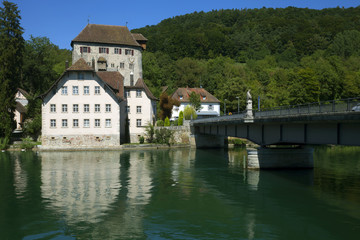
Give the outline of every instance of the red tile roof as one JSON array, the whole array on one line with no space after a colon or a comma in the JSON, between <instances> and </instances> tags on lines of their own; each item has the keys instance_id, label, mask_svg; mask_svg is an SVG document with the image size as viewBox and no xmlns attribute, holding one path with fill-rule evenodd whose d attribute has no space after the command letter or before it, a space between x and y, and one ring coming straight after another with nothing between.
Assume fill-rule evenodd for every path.
<instances>
[{"instance_id":1,"label":"red tile roof","mask_svg":"<svg viewBox=\"0 0 360 240\"><path fill-rule=\"evenodd\" d=\"M65 70L68 71L94 71L94 69L88 65L84 59L82 58L79 59L79 60L67 69Z\"/></svg>"},{"instance_id":2,"label":"red tile roof","mask_svg":"<svg viewBox=\"0 0 360 240\"><path fill-rule=\"evenodd\" d=\"M123 88L124 77L118 72L113 72L101 71L96 73L98 74L97 75L106 83L112 88L118 97L123 98L124 96L124 86Z\"/></svg>"},{"instance_id":3,"label":"red tile roof","mask_svg":"<svg viewBox=\"0 0 360 240\"><path fill-rule=\"evenodd\" d=\"M72 47L74 42L102 43L123 45L134 46L139 47L140 46L133 35L126 26L121 26L105 25L93 24L88 24L80 33L79 35L72 40L71 45Z\"/></svg>"},{"instance_id":4,"label":"red tile roof","mask_svg":"<svg viewBox=\"0 0 360 240\"><path fill-rule=\"evenodd\" d=\"M177 100L181 102L181 103L186 102L186 103L190 102L190 96L191 92L194 92L200 95L200 101L203 103L220 103L220 101L215 97L203 88L178 88L171 96L172 98ZM180 99L180 96L182 96L182 99Z\"/></svg>"}]
</instances>

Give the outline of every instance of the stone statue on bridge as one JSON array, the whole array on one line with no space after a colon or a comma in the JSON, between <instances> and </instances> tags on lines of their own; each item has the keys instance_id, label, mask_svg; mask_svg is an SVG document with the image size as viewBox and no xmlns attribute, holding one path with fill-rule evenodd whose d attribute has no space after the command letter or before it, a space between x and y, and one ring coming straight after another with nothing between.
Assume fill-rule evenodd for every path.
<instances>
[{"instance_id":1,"label":"stone statue on bridge","mask_svg":"<svg viewBox=\"0 0 360 240\"><path fill-rule=\"evenodd\" d=\"M246 108L246 112L245 119L253 119L252 104L252 99L250 91L251 91L250 88L247 92L247 96L246 100L247 98L246 102L247 100Z\"/></svg>"}]
</instances>

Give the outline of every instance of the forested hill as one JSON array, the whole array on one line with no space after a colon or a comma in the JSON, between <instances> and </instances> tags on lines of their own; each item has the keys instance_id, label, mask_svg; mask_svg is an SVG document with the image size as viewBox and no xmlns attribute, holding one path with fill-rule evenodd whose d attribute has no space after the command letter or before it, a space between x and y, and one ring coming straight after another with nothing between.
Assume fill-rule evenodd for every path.
<instances>
[{"instance_id":1,"label":"forested hill","mask_svg":"<svg viewBox=\"0 0 360 240\"><path fill-rule=\"evenodd\" d=\"M281 54L291 48L295 48L298 57L313 54L316 50L328 48L337 34L347 30L360 30L360 7L354 8L335 8L318 10L289 7L284 9L274 9L270 8L235 10L223 10L194 13L167 19L154 26L148 26L132 31L141 33L149 39L147 51L154 52L160 51L168 54L173 59L188 57L200 59L208 59L221 55L230 57L240 62L245 62L249 59L261 59L267 55Z\"/></svg>"},{"instance_id":2,"label":"forested hill","mask_svg":"<svg viewBox=\"0 0 360 240\"><path fill-rule=\"evenodd\" d=\"M156 25L132 30L142 34L149 40L147 48L143 56L143 66L144 78L147 83L156 94L160 94L160 87L166 85L173 90L178 87L197 87L201 85L216 96L220 101L227 99L227 105L232 112L237 108L237 101L236 96L240 96L244 108L246 89L251 88L254 97L260 96L262 100L262 106L267 107L360 96L360 7L352 8L335 8L318 10L289 7L284 9L273 9L269 8L236 10L220 10L208 12L197 12L164 20Z\"/></svg>"}]
</instances>

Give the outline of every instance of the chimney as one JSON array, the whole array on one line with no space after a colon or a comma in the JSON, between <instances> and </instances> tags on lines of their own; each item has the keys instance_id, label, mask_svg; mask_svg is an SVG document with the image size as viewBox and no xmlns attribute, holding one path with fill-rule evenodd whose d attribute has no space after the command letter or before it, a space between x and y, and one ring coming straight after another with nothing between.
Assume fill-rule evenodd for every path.
<instances>
[{"instance_id":1,"label":"chimney","mask_svg":"<svg viewBox=\"0 0 360 240\"><path fill-rule=\"evenodd\" d=\"M68 69L69 67L69 61L67 59L65 62L65 69Z\"/></svg>"}]
</instances>

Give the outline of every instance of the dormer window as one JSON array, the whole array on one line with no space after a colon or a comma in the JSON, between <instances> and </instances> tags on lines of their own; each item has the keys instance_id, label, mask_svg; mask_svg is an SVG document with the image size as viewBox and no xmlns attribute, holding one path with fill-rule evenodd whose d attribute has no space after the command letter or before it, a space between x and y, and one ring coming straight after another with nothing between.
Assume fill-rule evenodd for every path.
<instances>
[{"instance_id":1,"label":"dormer window","mask_svg":"<svg viewBox=\"0 0 360 240\"><path fill-rule=\"evenodd\" d=\"M206 100L206 96L202 96L202 100Z\"/></svg>"},{"instance_id":2,"label":"dormer window","mask_svg":"<svg viewBox=\"0 0 360 240\"><path fill-rule=\"evenodd\" d=\"M181 96L180 94L179 99L182 100L183 98L182 94Z\"/></svg>"}]
</instances>

